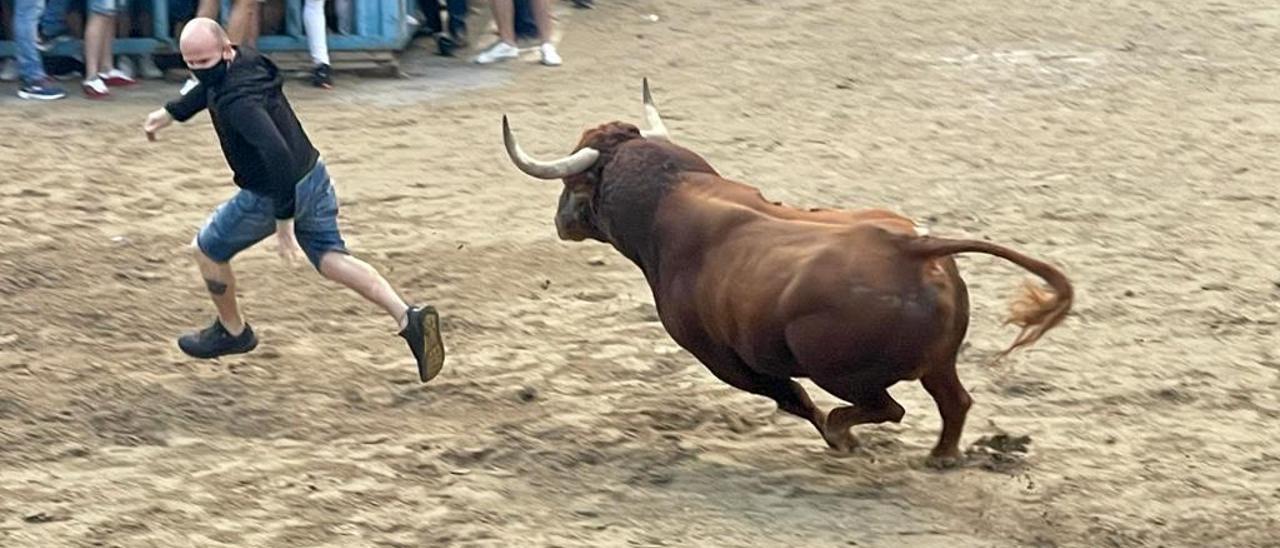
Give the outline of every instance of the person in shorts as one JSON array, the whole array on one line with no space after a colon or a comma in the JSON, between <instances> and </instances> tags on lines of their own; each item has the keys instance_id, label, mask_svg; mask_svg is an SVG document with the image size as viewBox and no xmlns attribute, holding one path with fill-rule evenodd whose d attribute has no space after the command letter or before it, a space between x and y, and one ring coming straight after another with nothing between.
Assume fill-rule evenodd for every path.
<instances>
[{"instance_id":1,"label":"person in shorts","mask_svg":"<svg viewBox=\"0 0 1280 548\"><path fill-rule=\"evenodd\" d=\"M326 166L305 133L282 90L283 76L274 63L248 46L233 46L222 28L212 19L196 18L186 25L179 40L182 57L200 83L191 91L147 116L143 129L152 141L157 131L176 121L185 121L207 109L240 192L213 212L194 239L195 258L218 313L210 327L179 337L178 347L192 357L209 358L252 351L258 339L239 311L235 293L235 279L229 262L241 251L274 234L279 244L278 252L287 263L297 262L301 253L324 277L341 283L382 308L397 322L399 333L408 343L423 383L437 375L444 364L439 315L434 307L408 305L374 267L352 256L346 248L337 222L338 202Z\"/></svg>"},{"instance_id":2,"label":"person in shorts","mask_svg":"<svg viewBox=\"0 0 1280 548\"><path fill-rule=\"evenodd\" d=\"M137 83L135 79L114 66L113 45L117 28L116 15L125 8L125 0L88 0L87 5L88 15L84 30L83 49L85 69L82 90L86 97L92 99L104 99L110 96L110 88L131 86Z\"/></svg>"}]
</instances>

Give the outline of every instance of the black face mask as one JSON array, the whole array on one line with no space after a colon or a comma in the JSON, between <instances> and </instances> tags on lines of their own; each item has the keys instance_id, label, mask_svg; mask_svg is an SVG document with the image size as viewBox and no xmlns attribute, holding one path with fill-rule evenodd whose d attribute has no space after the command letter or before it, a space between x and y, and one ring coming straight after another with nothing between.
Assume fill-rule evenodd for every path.
<instances>
[{"instance_id":1,"label":"black face mask","mask_svg":"<svg viewBox=\"0 0 1280 548\"><path fill-rule=\"evenodd\" d=\"M224 79L229 64L226 59L220 59L217 63L209 67L201 69L192 69L191 72L199 82L207 88L218 85Z\"/></svg>"}]
</instances>

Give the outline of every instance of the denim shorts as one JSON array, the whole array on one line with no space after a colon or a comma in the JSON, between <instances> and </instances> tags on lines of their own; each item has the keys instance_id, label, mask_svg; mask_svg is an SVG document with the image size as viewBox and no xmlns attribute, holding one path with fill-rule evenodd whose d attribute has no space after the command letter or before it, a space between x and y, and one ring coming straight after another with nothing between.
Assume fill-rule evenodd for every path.
<instances>
[{"instance_id":1,"label":"denim shorts","mask_svg":"<svg viewBox=\"0 0 1280 548\"><path fill-rule=\"evenodd\" d=\"M124 10L127 6L127 0L88 0L88 9L91 13L110 16L115 15L119 12Z\"/></svg>"},{"instance_id":2,"label":"denim shorts","mask_svg":"<svg viewBox=\"0 0 1280 548\"><path fill-rule=\"evenodd\" d=\"M203 254L219 264L229 262L235 255L275 233L276 225L272 198L241 189L236 195L216 208L205 222L196 237L196 243ZM312 265L319 271L321 257L330 252L348 253L337 223L338 204L334 188L323 161L318 159L315 166L295 187L296 199L293 223L296 239Z\"/></svg>"}]
</instances>

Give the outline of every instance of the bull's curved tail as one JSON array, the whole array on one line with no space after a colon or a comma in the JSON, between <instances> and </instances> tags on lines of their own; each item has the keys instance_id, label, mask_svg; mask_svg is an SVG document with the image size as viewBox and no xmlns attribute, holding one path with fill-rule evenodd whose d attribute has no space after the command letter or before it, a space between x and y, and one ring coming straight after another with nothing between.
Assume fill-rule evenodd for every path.
<instances>
[{"instance_id":1,"label":"bull's curved tail","mask_svg":"<svg viewBox=\"0 0 1280 548\"><path fill-rule=\"evenodd\" d=\"M929 237L907 239L907 252L923 258L935 258L959 253L974 252L996 256L1014 263L1041 278L1049 285L1051 291L1029 281L1023 286L1022 291L1010 305L1010 316L1004 324L1015 324L1023 328L1011 345L996 357L997 362L1015 349L1035 343L1048 331L1063 321L1070 311L1073 301L1073 287L1063 272L1051 265L1000 245L978 240L958 240Z\"/></svg>"}]
</instances>

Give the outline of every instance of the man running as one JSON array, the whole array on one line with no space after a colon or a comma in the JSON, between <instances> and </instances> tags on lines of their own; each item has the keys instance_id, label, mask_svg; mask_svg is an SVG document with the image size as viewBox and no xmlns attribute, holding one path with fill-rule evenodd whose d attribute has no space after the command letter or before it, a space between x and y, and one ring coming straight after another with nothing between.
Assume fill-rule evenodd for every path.
<instances>
[{"instance_id":1,"label":"man running","mask_svg":"<svg viewBox=\"0 0 1280 548\"><path fill-rule=\"evenodd\" d=\"M233 272L229 263L236 254L275 233L280 255L288 263L296 262L300 251L323 276L344 285L385 309L398 323L400 335L409 343L422 383L436 377L444 363L439 314L432 306L409 306L373 267L347 253L337 222L338 204L329 175L318 152L309 141L282 90L283 78L274 63L251 48L232 45L223 29L213 19L197 18L187 24L180 37L180 52L200 84L190 92L148 115L143 130L154 141L156 132L176 120L182 123L207 108L240 192L213 211L193 242L198 265L219 316L208 328L179 337L178 346L188 355L204 359L252 351L258 340L238 309Z\"/></svg>"}]
</instances>

